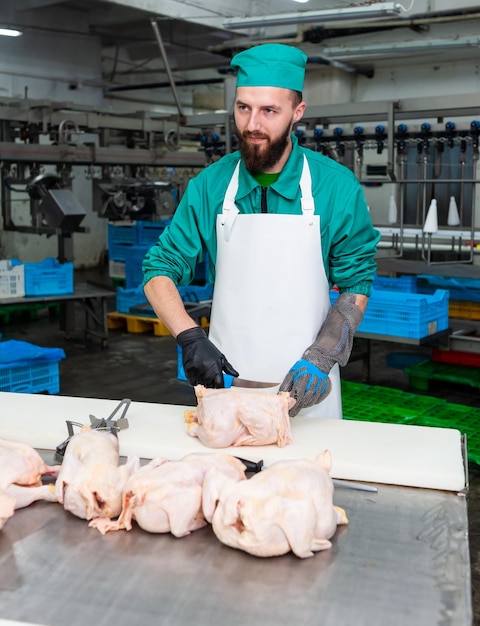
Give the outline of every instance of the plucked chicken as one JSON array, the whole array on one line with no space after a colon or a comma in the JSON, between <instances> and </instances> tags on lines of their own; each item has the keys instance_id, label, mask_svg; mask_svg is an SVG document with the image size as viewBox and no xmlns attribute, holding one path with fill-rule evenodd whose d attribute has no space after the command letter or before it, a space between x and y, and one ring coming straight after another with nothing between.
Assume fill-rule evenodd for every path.
<instances>
[{"instance_id":1,"label":"plucked chicken","mask_svg":"<svg viewBox=\"0 0 480 626\"><path fill-rule=\"evenodd\" d=\"M7 519L14 515L14 510L25 507L38 500L55 501L54 485L42 485L42 476L57 476L60 466L47 466L38 453L28 445L10 440L0 439L0 529L4 526Z\"/></svg>"},{"instance_id":2,"label":"plucked chicken","mask_svg":"<svg viewBox=\"0 0 480 626\"><path fill-rule=\"evenodd\" d=\"M83 519L90 520L96 517L114 517L120 514L122 506L122 495L125 484L130 475L139 468L140 464L138 457L129 457L125 464L119 464L119 445L117 437L111 432L87 428L72 437L66 449L63 462L55 484L55 493L58 500L66 510Z\"/></svg>"},{"instance_id":3,"label":"plucked chicken","mask_svg":"<svg viewBox=\"0 0 480 626\"><path fill-rule=\"evenodd\" d=\"M105 518L97 518L92 520L89 525L96 528L102 533L124 529L128 530L132 529L132 520L136 520L137 524L146 531L153 533L163 533L170 532L177 537L185 536L207 524L202 507L202 494L203 484L206 476L215 476L218 483L222 484L227 480L234 483L245 479L245 467L242 462L232 456L214 453L206 454L190 454L178 461L167 461L163 459L155 459L143 466L129 478L124 490L123 507L120 517L116 521Z\"/></svg>"},{"instance_id":4,"label":"plucked chicken","mask_svg":"<svg viewBox=\"0 0 480 626\"><path fill-rule=\"evenodd\" d=\"M209 476L205 486L205 494L212 492L218 501L212 517L212 527L219 540L227 545L261 557L279 556L291 551L300 558L312 557L314 552L329 549L331 545L330 539L336 531L337 525L349 523L342 508L333 506L333 483L330 476L331 460L329 451L325 451L314 460L286 460L277 462L248 480L239 483L225 482L217 488L215 475Z\"/></svg>"},{"instance_id":5,"label":"plucked chicken","mask_svg":"<svg viewBox=\"0 0 480 626\"><path fill-rule=\"evenodd\" d=\"M283 447L291 442L290 420L288 412L295 402L286 391L275 394L264 392L238 390L234 388L224 389L208 389L201 385L194 387L197 400L197 408L185 412L185 419L188 424L188 433L194 437L198 437L206 447L221 448L232 446L257 446L273 444Z\"/></svg>"}]
</instances>

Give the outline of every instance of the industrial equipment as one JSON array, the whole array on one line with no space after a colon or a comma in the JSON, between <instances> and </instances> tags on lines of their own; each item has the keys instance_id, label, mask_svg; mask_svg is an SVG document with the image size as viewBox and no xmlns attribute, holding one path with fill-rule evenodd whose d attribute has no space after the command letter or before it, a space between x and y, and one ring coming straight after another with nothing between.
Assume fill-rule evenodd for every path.
<instances>
[{"instance_id":1,"label":"industrial equipment","mask_svg":"<svg viewBox=\"0 0 480 626\"><path fill-rule=\"evenodd\" d=\"M100 203L96 203L96 207L99 217L103 217L112 221L121 220L155 220L172 216L176 208L172 191L172 183L168 181L156 181L145 179L131 179L126 178L118 180L114 179L108 182L99 182L98 187L102 194Z\"/></svg>"},{"instance_id":2,"label":"industrial equipment","mask_svg":"<svg viewBox=\"0 0 480 626\"><path fill-rule=\"evenodd\" d=\"M62 175L46 172L37 173L33 176L29 175L33 170L20 164L14 168L6 166L2 167L2 213L4 230L14 230L23 232L58 236L58 258L59 262L73 261L73 246L72 233L77 232L87 232L80 225L86 215L85 211L69 187L68 168L63 170ZM19 203L29 211L29 221L21 211L16 210ZM11 176L15 172L15 179ZM28 196L28 203L24 202Z\"/></svg>"},{"instance_id":3,"label":"industrial equipment","mask_svg":"<svg viewBox=\"0 0 480 626\"><path fill-rule=\"evenodd\" d=\"M379 260L402 263L412 261L433 267L440 264L444 273L450 273L463 264L462 275L474 273L474 258L479 252L480 234L477 229L479 205L477 188L480 123L477 117L480 106L479 97L455 95L429 99L310 106L295 131L302 145L339 161L354 171L363 186L374 224L382 234ZM18 201L19 186L43 183L47 196L40 198L40 191L33 192L32 203L42 204L52 225L58 202L65 208L65 189L74 166L86 165L85 177L93 187L93 208L99 216L110 220L131 219L159 219L171 217L189 179L211 162L236 149L231 112L226 110L213 114L184 115L179 123L178 116L153 116L144 112L123 117L89 107L72 107L64 103L3 101L0 105L0 117L3 121L0 148L2 167L2 215L5 229L42 233L49 227L43 213L32 218L31 223L13 218L13 202ZM438 230L427 233L425 222L432 200L436 200ZM35 178L53 168L61 180ZM59 221L71 225L74 217L63 215ZM458 221L451 209L455 203Z\"/></svg>"}]
</instances>

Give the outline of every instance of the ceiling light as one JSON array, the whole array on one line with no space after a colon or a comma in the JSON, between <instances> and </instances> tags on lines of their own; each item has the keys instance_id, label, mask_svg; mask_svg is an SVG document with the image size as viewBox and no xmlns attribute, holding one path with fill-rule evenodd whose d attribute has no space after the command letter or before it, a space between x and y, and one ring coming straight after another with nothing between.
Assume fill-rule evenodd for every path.
<instances>
[{"instance_id":1,"label":"ceiling light","mask_svg":"<svg viewBox=\"0 0 480 626\"><path fill-rule=\"evenodd\" d=\"M295 2L300 3L305 3L310 1L308 0L292 0Z\"/></svg>"},{"instance_id":2,"label":"ceiling light","mask_svg":"<svg viewBox=\"0 0 480 626\"><path fill-rule=\"evenodd\" d=\"M386 54L413 53L426 53L430 51L437 51L466 48L480 48L480 37L476 36L470 37L467 36L454 39L435 39L420 41L405 41L377 44L368 44L361 46L348 46L328 47L323 49L323 53L329 57L337 59L348 59L367 55L372 56L382 56Z\"/></svg>"},{"instance_id":3,"label":"ceiling light","mask_svg":"<svg viewBox=\"0 0 480 626\"><path fill-rule=\"evenodd\" d=\"M402 9L402 5L397 2L385 2L369 5L344 8L333 10L306 11L295 13L281 13L271 16L241 17L226 19L223 24L227 29L243 29L251 27L261 27L305 23L317 23L351 20L375 19L392 15L399 15Z\"/></svg>"},{"instance_id":4,"label":"ceiling light","mask_svg":"<svg viewBox=\"0 0 480 626\"><path fill-rule=\"evenodd\" d=\"M18 30L9 28L0 27L0 36L19 37L22 33L22 32Z\"/></svg>"}]
</instances>

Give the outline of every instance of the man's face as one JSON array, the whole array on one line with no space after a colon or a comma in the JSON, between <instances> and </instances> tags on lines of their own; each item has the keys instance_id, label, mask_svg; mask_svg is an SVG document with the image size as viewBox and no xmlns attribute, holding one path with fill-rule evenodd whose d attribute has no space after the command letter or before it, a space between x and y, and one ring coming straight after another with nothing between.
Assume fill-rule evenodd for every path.
<instances>
[{"instance_id":1,"label":"man's face","mask_svg":"<svg viewBox=\"0 0 480 626\"><path fill-rule=\"evenodd\" d=\"M237 87L234 113L235 117L236 133L239 140L241 154L247 168L253 172L276 172L280 171L289 155L291 143L290 134L293 124L301 118L305 109L305 103L295 104L291 90L273 87Z\"/></svg>"}]
</instances>

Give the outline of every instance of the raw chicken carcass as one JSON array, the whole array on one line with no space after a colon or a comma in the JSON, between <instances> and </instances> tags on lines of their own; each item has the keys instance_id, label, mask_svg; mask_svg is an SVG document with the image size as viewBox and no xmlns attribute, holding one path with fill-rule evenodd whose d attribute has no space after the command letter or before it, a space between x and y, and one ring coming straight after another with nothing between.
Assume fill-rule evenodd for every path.
<instances>
[{"instance_id":1,"label":"raw chicken carcass","mask_svg":"<svg viewBox=\"0 0 480 626\"><path fill-rule=\"evenodd\" d=\"M136 520L137 524L146 531L154 533L163 533L170 532L177 537L182 537L206 525L202 504L202 488L206 476L214 476L221 485L226 479L234 483L245 479L245 467L241 461L232 456L217 453L191 454L178 461L167 461L163 459L155 459L143 466L130 477L125 487L122 512L117 521L101 518L93 519L89 525L96 528L103 534L110 531L132 528L132 519Z\"/></svg>"},{"instance_id":2,"label":"raw chicken carcass","mask_svg":"<svg viewBox=\"0 0 480 626\"><path fill-rule=\"evenodd\" d=\"M194 437L198 437L206 447L221 448L232 446L257 446L277 443L279 447L283 447L291 442L290 420L288 412L295 402L286 391L275 394L264 392L252 392L233 388L225 389L208 389L201 385L194 387L198 403L196 409L185 412L185 419L188 424L188 433Z\"/></svg>"},{"instance_id":3,"label":"raw chicken carcass","mask_svg":"<svg viewBox=\"0 0 480 626\"><path fill-rule=\"evenodd\" d=\"M55 491L57 499L65 508L76 516L88 520L97 517L115 517L120 513L122 506L122 495L125 484L131 473L137 470L140 465L138 457L128 457L126 464L119 464L119 445L117 437L111 432L87 428L72 437L66 449L62 466L55 484Z\"/></svg>"},{"instance_id":4,"label":"raw chicken carcass","mask_svg":"<svg viewBox=\"0 0 480 626\"><path fill-rule=\"evenodd\" d=\"M47 466L38 453L28 445L14 441L0 439L0 529L4 526L7 519L11 517L16 509L25 507L37 500L55 501L55 497L53 485L42 485L42 476L57 476L60 466Z\"/></svg>"},{"instance_id":5,"label":"raw chicken carcass","mask_svg":"<svg viewBox=\"0 0 480 626\"><path fill-rule=\"evenodd\" d=\"M277 462L248 480L237 484L225 483L217 490L214 484L205 484L205 490L219 491L218 502L213 515L212 524L214 532L222 543L260 557L278 556L291 551L300 558L312 557L314 552L329 549L331 545L330 539L334 534L338 524L348 524L345 512L332 504L334 488L329 472L331 465L330 453L326 450L314 460L286 460ZM210 476L209 481L215 482L215 476Z\"/></svg>"}]
</instances>

